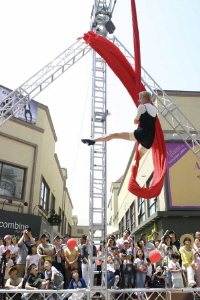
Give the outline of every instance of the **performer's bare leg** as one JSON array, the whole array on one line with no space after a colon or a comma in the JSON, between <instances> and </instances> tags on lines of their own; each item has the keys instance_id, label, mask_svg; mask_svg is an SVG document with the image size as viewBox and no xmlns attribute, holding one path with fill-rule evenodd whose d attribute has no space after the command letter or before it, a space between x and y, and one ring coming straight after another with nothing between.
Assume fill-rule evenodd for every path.
<instances>
[{"instance_id":1,"label":"performer's bare leg","mask_svg":"<svg viewBox=\"0 0 200 300\"><path fill-rule=\"evenodd\" d=\"M93 141L98 142L105 142L109 141L113 139L119 139L130 140L130 136L129 132L120 132L122 133L117 133L107 134L98 138L92 139Z\"/></svg>"},{"instance_id":2,"label":"performer's bare leg","mask_svg":"<svg viewBox=\"0 0 200 300\"><path fill-rule=\"evenodd\" d=\"M127 132L120 132L122 133L117 133L107 134L97 138L91 139L82 139L81 141L86 144L90 145L94 145L97 142L107 142L113 139L122 139L132 141L136 141L136 140L133 133ZM149 149L144 148L143 146L139 145L139 154L140 160L148 150ZM138 163L136 159L136 157L133 165L138 167Z\"/></svg>"},{"instance_id":3,"label":"performer's bare leg","mask_svg":"<svg viewBox=\"0 0 200 300\"><path fill-rule=\"evenodd\" d=\"M107 134L97 138L91 139L84 139L80 140L85 144L88 144L88 146L93 145L97 142L107 142L113 139L121 139L128 140L132 140L134 139L130 137L130 133L128 132L120 132L122 133L117 133ZM132 132L131 134L133 135Z\"/></svg>"}]
</instances>

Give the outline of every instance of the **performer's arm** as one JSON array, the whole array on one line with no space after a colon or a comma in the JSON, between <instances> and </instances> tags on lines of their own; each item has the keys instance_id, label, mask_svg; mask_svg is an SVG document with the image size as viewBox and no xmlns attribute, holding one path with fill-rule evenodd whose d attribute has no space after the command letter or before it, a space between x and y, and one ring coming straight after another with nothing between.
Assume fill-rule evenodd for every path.
<instances>
[{"instance_id":1,"label":"performer's arm","mask_svg":"<svg viewBox=\"0 0 200 300\"><path fill-rule=\"evenodd\" d=\"M137 111L137 115L135 117L133 122L135 123L133 124L138 124L141 114L143 114L145 111L145 106L143 105L139 105Z\"/></svg>"}]
</instances>

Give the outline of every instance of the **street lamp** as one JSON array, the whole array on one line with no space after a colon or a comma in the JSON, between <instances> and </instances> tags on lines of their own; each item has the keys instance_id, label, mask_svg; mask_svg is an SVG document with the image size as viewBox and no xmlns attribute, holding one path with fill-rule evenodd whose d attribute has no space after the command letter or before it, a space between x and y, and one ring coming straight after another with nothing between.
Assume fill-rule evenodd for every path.
<instances>
[{"instance_id":1,"label":"street lamp","mask_svg":"<svg viewBox=\"0 0 200 300\"><path fill-rule=\"evenodd\" d=\"M28 206L28 203L27 202L23 202L19 204L21 205L18 206L18 213L19 211L19 210L22 205L27 206Z\"/></svg>"},{"instance_id":2,"label":"street lamp","mask_svg":"<svg viewBox=\"0 0 200 300\"><path fill-rule=\"evenodd\" d=\"M2 211L4 206L4 205L7 200L9 204L12 204L12 199L5 199L2 206Z\"/></svg>"},{"instance_id":3,"label":"street lamp","mask_svg":"<svg viewBox=\"0 0 200 300\"><path fill-rule=\"evenodd\" d=\"M33 215L34 213L34 211L37 206L39 209L43 209L43 206L41 205L36 205L33 210Z\"/></svg>"}]
</instances>

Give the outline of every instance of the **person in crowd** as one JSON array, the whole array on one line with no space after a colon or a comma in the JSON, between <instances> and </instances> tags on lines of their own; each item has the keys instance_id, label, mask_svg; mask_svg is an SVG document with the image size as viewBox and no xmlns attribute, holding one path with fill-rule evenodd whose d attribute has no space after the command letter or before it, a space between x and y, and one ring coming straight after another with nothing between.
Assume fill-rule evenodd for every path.
<instances>
[{"instance_id":1,"label":"person in crowd","mask_svg":"<svg viewBox=\"0 0 200 300\"><path fill-rule=\"evenodd\" d=\"M200 242L200 231L197 231L195 234L195 238L198 239L199 239Z\"/></svg>"},{"instance_id":2,"label":"person in crowd","mask_svg":"<svg viewBox=\"0 0 200 300\"><path fill-rule=\"evenodd\" d=\"M23 278L19 277L18 276L19 270L19 266L12 266L8 271L9 278L7 280L5 284L5 289L11 290L12 289L22 289ZM21 295L22 294L18 293L14 295L10 293L9 293L5 295L8 296L8 299L12 298L14 300L21 300Z\"/></svg>"},{"instance_id":3,"label":"person in crowd","mask_svg":"<svg viewBox=\"0 0 200 300\"><path fill-rule=\"evenodd\" d=\"M120 247L118 248L120 249L124 248L124 240L128 240L128 239L130 235L130 230L128 229L127 228L124 232L122 237L116 241L116 246Z\"/></svg>"},{"instance_id":4,"label":"person in crowd","mask_svg":"<svg viewBox=\"0 0 200 300\"><path fill-rule=\"evenodd\" d=\"M52 257L53 257L52 261L53 265L56 269L62 273L64 272L63 264L64 256L64 252L62 248L61 247L61 241L59 236L57 236L54 238L54 242L53 251L54 252Z\"/></svg>"},{"instance_id":5,"label":"person in crowd","mask_svg":"<svg viewBox=\"0 0 200 300\"><path fill-rule=\"evenodd\" d=\"M96 265L96 269L98 272L98 273L94 275L94 285L101 285L102 277L101 268L102 264L102 260L100 258L98 261L97 259ZM103 255L102 253L103 247L101 244L97 249L97 257L101 257Z\"/></svg>"},{"instance_id":6,"label":"person in crowd","mask_svg":"<svg viewBox=\"0 0 200 300\"><path fill-rule=\"evenodd\" d=\"M11 266L12 268L13 264L14 264L12 259L11 258L11 251L8 249L7 249L1 254L4 255L5 255L5 260L6 264L5 268L4 281L4 287L5 285L5 284L8 278L9 278L9 274L8 272Z\"/></svg>"},{"instance_id":7,"label":"person in crowd","mask_svg":"<svg viewBox=\"0 0 200 300\"><path fill-rule=\"evenodd\" d=\"M2 237L0 237L0 247L3 246L4 245L4 241ZM0 249L1 249L2 248L0 248Z\"/></svg>"},{"instance_id":8,"label":"person in crowd","mask_svg":"<svg viewBox=\"0 0 200 300\"><path fill-rule=\"evenodd\" d=\"M111 248L116 245L115 238L114 236L109 236L111 237L108 237L107 247L108 255L112 254L111 253Z\"/></svg>"},{"instance_id":9,"label":"person in crowd","mask_svg":"<svg viewBox=\"0 0 200 300\"><path fill-rule=\"evenodd\" d=\"M177 249L179 251L181 244L180 246L180 241L177 239L175 231L171 230L170 230L168 234L170 236L171 240L171 243L173 247L174 245Z\"/></svg>"},{"instance_id":10,"label":"person in crowd","mask_svg":"<svg viewBox=\"0 0 200 300\"><path fill-rule=\"evenodd\" d=\"M145 244L143 239L139 239L137 242L138 249L139 249L143 250L145 258L147 258L149 255L150 247L148 250L147 247L146 248ZM136 251L137 253L137 250Z\"/></svg>"},{"instance_id":11,"label":"person in crowd","mask_svg":"<svg viewBox=\"0 0 200 300\"><path fill-rule=\"evenodd\" d=\"M162 249L159 250L158 247L160 244L160 240L154 240L153 243L156 249L156 250L160 252L161 258L157 263L154 263L154 267L160 266L164 266L164 253Z\"/></svg>"},{"instance_id":12,"label":"person in crowd","mask_svg":"<svg viewBox=\"0 0 200 300\"><path fill-rule=\"evenodd\" d=\"M41 258L41 267L40 271L44 273L44 262L47 260L52 260L54 252L53 247L53 245L48 242L48 236L46 234L42 234L42 236L40 238L40 243L38 247L37 248L37 253L40 254Z\"/></svg>"},{"instance_id":13,"label":"person in crowd","mask_svg":"<svg viewBox=\"0 0 200 300\"><path fill-rule=\"evenodd\" d=\"M166 249L166 256L164 258L164 264L166 279L167 277L168 281L167 287L170 288L172 287L172 282L171 273L169 269L169 264L172 260L172 252L173 254L172 246L168 246Z\"/></svg>"},{"instance_id":14,"label":"person in crowd","mask_svg":"<svg viewBox=\"0 0 200 300\"><path fill-rule=\"evenodd\" d=\"M61 245L62 250L65 250L67 247L67 242L71 237L71 235L69 234L65 234L64 237L64 243L62 244Z\"/></svg>"},{"instance_id":15,"label":"person in crowd","mask_svg":"<svg viewBox=\"0 0 200 300\"><path fill-rule=\"evenodd\" d=\"M37 266L38 270L39 271L40 271L41 265L41 255L37 253L37 249L36 245L32 244L31 244L28 250L28 256L26 258L26 263L25 272L27 279L29 274L27 273L28 269L31 264L35 264Z\"/></svg>"},{"instance_id":16,"label":"person in crowd","mask_svg":"<svg viewBox=\"0 0 200 300\"><path fill-rule=\"evenodd\" d=\"M135 244L134 246L135 239L133 235L130 235L128 238L128 239L130 243L130 246L132 249L134 253Z\"/></svg>"},{"instance_id":17,"label":"person in crowd","mask_svg":"<svg viewBox=\"0 0 200 300\"><path fill-rule=\"evenodd\" d=\"M34 264L33 264L29 266L29 268L28 273L30 274L27 281L25 285L25 289L30 290L34 290L45 289L46 287L46 280L43 273L42 272L38 272L37 266ZM27 293L24 293L22 299L22 300L37 299L41 295L37 293L31 294L31 292Z\"/></svg>"},{"instance_id":18,"label":"person in crowd","mask_svg":"<svg viewBox=\"0 0 200 300\"><path fill-rule=\"evenodd\" d=\"M121 258L120 260L119 250L118 252L119 248L117 246L113 246L111 249L111 257L113 261L115 269L115 276L116 276L120 277L119 278L119 281L118 279L117 277L116 277L117 279L115 282L114 280L114 287L117 288L119 283L118 283L121 278L120 267L120 266L122 263Z\"/></svg>"},{"instance_id":19,"label":"person in crowd","mask_svg":"<svg viewBox=\"0 0 200 300\"><path fill-rule=\"evenodd\" d=\"M160 266L159 265L156 269L155 273L153 274L151 279L152 287L155 288L165 288L165 287L168 283L168 281L166 277L164 276L163 271L164 273L164 268Z\"/></svg>"},{"instance_id":20,"label":"person in crowd","mask_svg":"<svg viewBox=\"0 0 200 300\"><path fill-rule=\"evenodd\" d=\"M17 237L14 235L13 235L11 239L11 243L14 247L11 251L11 258L15 264L16 259L18 255L19 249Z\"/></svg>"},{"instance_id":21,"label":"person in crowd","mask_svg":"<svg viewBox=\"0 0 200 300\"><path fill-rule=\"evenodd\" d=\"M4 251L8 249L8 251L9 249L11 253L12 251L14 248L15 247L11 244L11 240L12 236L11 235L8 235L4 236L4 241L2 246L0 246L0 257Z\"/></svg>"},{"instance_id":22,"label":"person in crowd","mask_svg":"<svg viewBox=\"0 0 200 300\"><path fill-rule=\"evenodd\" d=\"M78 246L79 257L78 260L78 266L79 278L82 278L82 272L81 265L82 261L81 256L81 251L82 245L86 244L87 235L86 237L86 235L82 235L80 238L80 244Z\"/></svg>"},{"instance_id":23,"label":"person in crowd","mask_svg":"<svg viewBox=\"0 0 200 300\"><path fill-rule=\"evenodd\" d=\"M172 281L172 287L175 288L184 288L184 285L182 275L182 268L181 268L179 263L180 255L177 253L172 253L172 259L169 263L168 266L170 273L171 271L172 277L171 275Z\"/></svg>"},{"instance_id":24,"label":"person in crowd","mask_svg":"<svg viewBox=\"0 0 200 300\"><path fill-rule=\"evenodd\" d=\"M20 267L19 277L24 277L25 271L26 262L26 258L28 254L28 249L31 244L35 244L35 242L32 236L31 231L25 230L24 230L21 235L21 237L18 242L19 252L18 251L18 256L16 260L16 264Z\"/></svg>"},{"instance_id":25,"label":"person in crowd","mask_svg":"<svg viewBox=\"0 0 200 300\"><path fill-rule=\"evenodd\" d=\"M45 234L47 237L47 243L48 241L51 245L51 239L50 241L51 237L50 234L47 232L45 232Z\"/></svg>"},{"instance_id":26,"label":"person in crowd","mask_svg":"<svg viewBox=\"0 0 200 300\"><path fill-rule=\"evenodd\" d=\"M144 244L147 249L148 253L147 257L148 257L150 252L153 250L155 250L155 246L150 242L149 243L148 238L146 234L142 234L141 237L141 238L144 242Z\"/></svg>"},{"instance_id":27,"label":"person in crowd","mask_svg":"<svg viewBox=\"0 0 200 300\"><path fill-rule=\"evenodd\" d=\"M78 269L78 259L79 255L78 248L76 247L70 248L68 247L64 249L65 265L65 288L67 288L69 284L71 277L71 272Z\"/></svg>"},{"instance_id":28,"label":"person in crowd","mask_svg":"<svg viewBox=\"0 0 200 300\"><path fill-rule=\"evenodd\" d=\"M192 249L194 243L194 239L192 235L188 234L185 234L181 236L180 241L181 245L184 245L180 248L180 252L182 260L182 267L184 271L187 275L187 278L188 286L193 288L196 287L196 282L194 276L195 268L194 257L194 253Z\"/></svg>"},{"instance_id":29,"label":"person in crowd","mask_svg":"<svg viewBox=\"0 0 200 300\"><path fill-rule=\"evenodd\" d=\"M88 284L88 246L89 240L87 236L86 242L87 243L83 245L81 250L82 264L82 276L86 283L87 286ZM92 256L95 257L97 256L97 250L94 244L93 246L93 252ZM95 270L96 266L95 261L93 261L92 267L93 271Z\"/></svg>"},{"instance_id":30,"label":"person in crowd","mask_svg":"<svg viewBox=\"0 0 200 300\"><path fill-rule=\"evenodd\" d=\"M119 275L115 275L115 265L113 261L111 256L109 255L107 258L107 288L117 288L117 285L119 281Z\"/></svg>"},{"instance_id":31,"label":"person in crowd","mask_svg":"<svg viewBox=\"0 0 200 300\"><path fill-rule=\"evenodd\" d=\"M147 265L147 261L145 257L144 253L142 249L138 249L136 253L136 257L134 261L134 266L136 273L136 288L143 288L145 287L146 275L148 267Z\"/></svg>"},{"instance_id":32,"label":"person in crowd","mask_svg":"<svg viewBox=\"0 0 200 300\"><path fill-rule=\"evenodd\" d=\"M152 234L152 240L150 242L154 244L155 241L159 240L159 235L157 231L154 231Z\"/></svg>"},{"instance_id":33,"label":"person in crowd","mask_svg":"<svg viewBox=\"0 0 200 300\"><path fill-rule=\"evenodd\" d=\"M134 284L134 274L133 257L134 259L132 248L131 249L129 240L124 240L124 249L121 249L120 252L120 258L122 262L123 270L122 268L123 280L123 287L126 288L133 288Z\"/></svg>"},{"instance_id":34,"label":"person in crowd","mask_svg":"<svg viewBox=\"0 0 200 300\"><path fill-rule=\"evenodd\" d=\"M162 250L164 254L164 258L167 254L167 247L170 247L168 246L172 247L172 250L174 254L175 252L178 253L178 251L175 245L172 245L171 239L169 235L164 235L161 239L161 241L157 249L160 251L161 250Z\"/></svg>"},{"instance_id":35,"label":"person in crowd","mask_svg":"<svg viewBox=\"0 0 200 300\"><path fill-rule=\"evenodd\" d=\"M153 264L148 257L146 258L147 264L147 271L146 275L145 288L151 288L151 278L154 272L154 266Z\"/></svg>"},{"instance_id":36,"label":"person in crowd","mask_svg":"<svg viewBox=\"0 0 200 300\"><path fill-rule=\"evenodd\" d=\"M71 272L71 276L72 278L69 285L68 289L82 289L83 291L87 288L85 280L83 278L79 278L78 270L74 270ZM68 296L70 296L68 299L71 300L79 300L84 299L85 292L81 293L72 293L71 296L68 293Z\"/></svg>"},{"instance_id":37,"label":"person in crowd","mask_svg":"<svg viewBox=\"0 0 200 300\"><path fill-rule=\"evenodd\" d=\"M40 242L38 237L35 237L34 239L36 247L38 247Z\"/></svg>"},{"instance_id":38,"label":"person in crowd","mask_svg":"<svg viewBox=\"0 0 200 300\"><path fill-rule=\"evenodd\" d=\"M195 261L194 260L195 264L195 278L197 286L198 287L200 287L200 240L196 238L195 237L194 246L193 244L193 249Z\"/></svg>"},{"instance_id":39,"label":"person in crowd","mask_svg":"<svg viewBox=\"0 0 200 300\"><path fill-rule=\"evenodd\" d=\"M62 289L63 287L64 282L63 279L64 279L63 274L59 271L52 265L52 261L46 260L44 264L45 273L46 285L46 289Z\"/></svg>"}]
</instances>

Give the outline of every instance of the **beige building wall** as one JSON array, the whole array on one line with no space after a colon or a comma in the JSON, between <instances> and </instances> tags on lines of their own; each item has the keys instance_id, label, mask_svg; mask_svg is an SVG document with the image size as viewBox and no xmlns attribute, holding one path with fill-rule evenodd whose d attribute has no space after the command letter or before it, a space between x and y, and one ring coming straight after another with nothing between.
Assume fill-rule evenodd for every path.
<instances>
[{"instance_id":1,"label":"beige building wall","mask_svg":"<svg viewBox=\"0 0 200 300\"><path fill-rule=\"evenodd\" d=\"M119 187L117 192L113 188L113 183L111 186L111 199L115 199L112 203L111 207L111 200L109 201L108 210L109 221L112 215L112 225L118 227L122 230L126 228L126 214L129 210L132 204L134 207L134 219L130 229L131 231L139 225L138 218L139 209L138 204L138 197L135 196L128 191L128 187L129 179L131 175L131 169L133 164L134 158L135 149L134 148L130 158L124 174L123 179ZM196 126L199 131L200 129L200 120L199 116L200 106L200 92L185 92L167 91L167 93L172 99L180 108L191 122ZM141 187L146 187L147 182L152 175L154 170L152 158L151 150L141 159L138 172L137 181ZM160 120L163 131L164 131L165 139L172 139L174 131L172 129L162 116ZM165 185L160 194L157 198L158 204L157 210L161 211L165 211L167 210L165 198ZM144 205L145 205L145 220L149 218L148 213L147 200ZM121 223L123 219L124 221L123 229ZM112 214L114 210L116 213ZM128 218L131 218L130 214Z\"/></svg>"},{"instance_id":2,"label":"beige building wall","mask_svg":"<svg viewBox=\"0 0 200 300\"><path fill-rule=\"evenodd\" d=\"M34 209L34 214L38 215L38 207L34 208L37 205L41 204L41 198L40 200L42 179L44 179L50 189L49 202L49 210L51 207L52 194L55 198L55 212L58 214L62 213L65 228L54 226L53 231L60 234L68 232L68 226L72 227L72 212L73 206L66 186L67 174L67 170L61 168L58 157L55 153L55 144L57 140L56 134L53 125L48 108L38 102L38 108L36 126L20 120L16 118L12 118L0 127L0 160L5 163L15 166L24 168L26 172L23 197L22 199L13 198L13 203L9 206L6 201L3 209L13 211L17 210L21 202L29 202L27 207L22 206L19 211L26 213L32 214ZM7 196L0 196L0 203L3 203ZM43 212L43 216L49 217Z\"/></svg>"}]
</instances>

